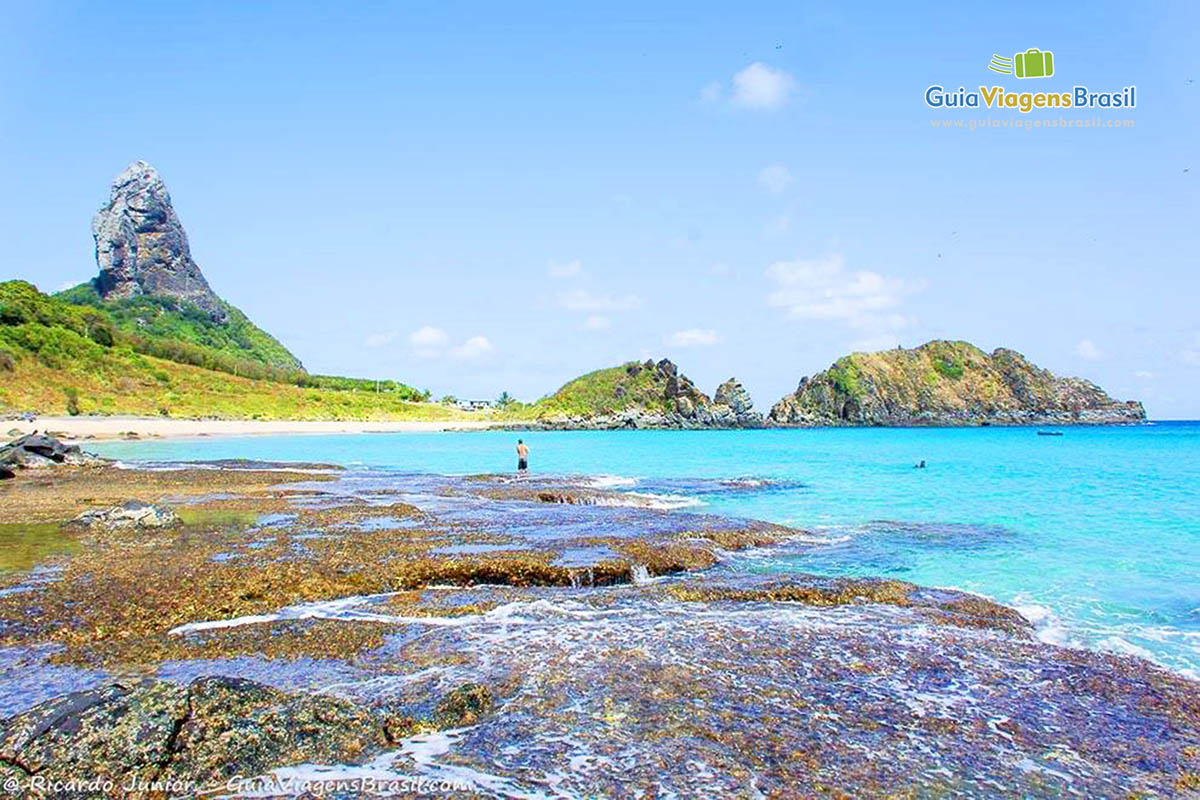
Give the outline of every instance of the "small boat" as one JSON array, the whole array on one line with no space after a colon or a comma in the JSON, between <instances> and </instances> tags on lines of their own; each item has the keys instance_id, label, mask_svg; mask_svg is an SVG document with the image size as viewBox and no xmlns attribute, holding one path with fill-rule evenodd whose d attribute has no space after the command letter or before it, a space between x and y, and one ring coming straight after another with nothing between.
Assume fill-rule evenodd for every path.
<instances>
[{"instance_id":1,"label":"small boat","mask_svg":"<svg viewBox=\"0 0 1200 800\"><path fill-rule=\"evenodd\" d=\"M1063 436L1063 433L1060 431L1042 431L1041 430L1037 431L1037 436Z\"/></svg>"}]
</instances>

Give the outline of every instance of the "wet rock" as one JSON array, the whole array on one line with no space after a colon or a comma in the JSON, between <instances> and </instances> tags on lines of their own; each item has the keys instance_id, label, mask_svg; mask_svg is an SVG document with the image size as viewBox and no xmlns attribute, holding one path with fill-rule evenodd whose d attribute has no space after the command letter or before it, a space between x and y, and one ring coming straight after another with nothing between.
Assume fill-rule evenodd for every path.
<instances>
[{"instance_id":1,"label":"wet rock","mask_svg":"<svg viewBox=\"0 0 1200 800\"><path fill-rule=\"evenodd\" d=\"M475 683L466 683L454 689L441 700L434 711L434 722L438 727L451 728L475 724L481 716L489 712L494 704L490 690L485 686Z\"/></svg>"},{"instance_id":2,"label":"wet rock","mask_svg":"<svg viewBox=\"0 0 1200 800\"><path fill-rule=\"evenodd\" d=\"M173 526L182 522L174 510L168 507L131 500L120 505L102 509L95 509L84 512L70 521L69 525L85 527L99 526L111 529L118 528L161 528Z\"/></svg>"},{"instance_id":3,"label":"wet rock","mask_svg":"<svg viewBox=\"0 0 1200 800\"><path fill-rule=\"evenodd\" d=\"M76 445L67 445L53 436L42 434L29 434L21 437L0 448L0 468L5 468L10 472L23 468L39 468L59 465L82 466L106 464L107 460L83 451Z\"/></svg>"},{"instance_id":4,"label":"wet rock","mask_svg":"<svg viewBox=\"0 0 1200 800\"><path fill-rule=\"evenodd\" d=\"M192 782L198 787L221 784L234 775L252 776L280 766L310 761L321 763L353 763L386 744L382 725L371 715L346 702L321 695L290 695L251 681L227 677L201 677L186 686L155 680L116 684L52 699L6 721L0 734L0 760L25 774L36 774L47 779L96 779Z\"/></svg>"}]
</instances>

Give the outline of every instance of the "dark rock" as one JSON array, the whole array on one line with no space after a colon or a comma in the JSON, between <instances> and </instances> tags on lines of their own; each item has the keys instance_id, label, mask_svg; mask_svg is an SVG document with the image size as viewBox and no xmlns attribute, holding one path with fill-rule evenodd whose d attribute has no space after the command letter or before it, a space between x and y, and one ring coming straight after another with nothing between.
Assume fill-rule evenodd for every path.
<instances>
[{"instance_id":1,"label":"dark rock","mask_svg":"<svg viewBox=\"0 0 1200 800\"><path fill-rule=\"evenodd\" d=\"M144 294L170 297L193 304L208 313L215 322L223 322L229 317L226 305L214 294L191 255L186 234L174 210L165 185L154 168L142 161L137 161L114 179L109 203L95 214L92 225L97 263L101 271L94 284L100 296L120 298Z\"/></svg>"},{"instance_id":2,"label":"dark rock","mask_svg":"<svg viewBox=\"0 0 1200 800\"><path fill-rule=\"evenodd\" d=\"M96 456L82 451L77 445L66 445L54 437L42 434L29 434L21 437L0 448L0 466L12 471L18 468L36 468L60 465L82 466L103 464L108 462Z\"/></svg>"},{"instance_id":3,"label":"dark rock","mask_svg":"<svg viewBox=\"0 0 1200 800\"><path fill-rule=\"evenodd\" d=\"M290 695L248 680L225 677L201 677L186 686L155 680L114 684L49 700L4 722L0 738L0 760L26 773L45 777L47 781L109 779L122 783L130 780L192 782L198 787L222 786L232 775L253 776L281 766L310 761L320 763L354 763L387 745L383 727L372 715L346 702L321 695Z\"/></svg>"},{"instance_id":4,"label":"dark rock","mask_svg":"<svg viewBox=\"0 0 1200 800\"><path fill-rule=\"evenodd\" d=\"M111 529L116 528L162 528L179 524L181 521L175 511L168 507L131 500L118 506L102 509L87 510L69 522L70 525L86 527L99 526Z\"/></svg>"}]
</instances>

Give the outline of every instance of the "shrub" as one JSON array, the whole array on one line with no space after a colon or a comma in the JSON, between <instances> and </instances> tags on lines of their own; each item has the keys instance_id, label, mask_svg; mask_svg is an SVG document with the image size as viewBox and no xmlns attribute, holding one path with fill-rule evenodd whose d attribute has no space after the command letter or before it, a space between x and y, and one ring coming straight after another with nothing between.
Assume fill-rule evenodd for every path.
<instances>
[{"instance_id":1,"label":"shrub","mask_svg":"<svg viewBox=\"0 0 1200 800\"><path fill-rule=\"evenodd\" d=\"M964 366L961 360L945 356L941 356L934 359L932 365L934 370L944 377L955 380L960 379L964 373Z\"/></svg>"},{"instance_id":2,"label":"shrub","mask_svg":"<svg viewBox=\"0 0 1200 800\"><path fill-rule=\"evenodd\" d=\"M859 369L848 356L838 360L828 372L828 376L835 387L842 393L856 400L862 400L863 390L859 381Z\"/></svg>"},{"instance_id":3,"label":"shrub","mask_svg":"<svg viewBox=\"0 0 1200 800\"><path fill-rule=\"evenodd\" d=\"M69 415L76 416L80 414L79 399L78 390L72 387L65 387L63 391L67 401L66 410Z\"/></svg>"},{"instance_id":4,"label":"shrub","mask_svg":"<svg viewBox=\"0 0 1200 800\"><path fill-rule=\"evenodd\" d=\"M15 369L16 359L15 355L7 350L0 349L0 371L12 371Z\"/></svg>"}]
</instances>

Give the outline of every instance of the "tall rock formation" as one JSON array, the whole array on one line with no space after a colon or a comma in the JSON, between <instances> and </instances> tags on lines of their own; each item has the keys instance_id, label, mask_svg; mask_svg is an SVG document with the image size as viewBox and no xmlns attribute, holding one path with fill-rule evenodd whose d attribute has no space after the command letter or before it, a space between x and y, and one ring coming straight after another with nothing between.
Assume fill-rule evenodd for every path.
<instances>
[{"instance_id":1,"label":"tall rock formation","mask_svg":"<svg viewBox=\"0 0 1200 800\"><path fill-rule=\"evenodd\" d=\"M110 201L93 218L92 226L99 275L94 284L102 298L122 298L141 294L165 296L193 304L208 313L214 322L226 322L229 310L212 290L190 253L187 236L172 206L170 195L157 171L144 161L136 161L113 180Z\"/></svg>"},{"instance_id":2,"label":"tall rock formation","mask_svg":"<svg viewBox=\"0 0 1200 800\"><path fill-rule=\"evenodd\" d=\"M1144 421L1146 415L1140 402L1114 400L1092 382L1077 378L1061 378L1028 362L1019 352L1001 348L989 354L966 342L933 341L916 348L853 354L840 359L826 371L801 380L796 392L781 399L770 411L769 422L781 426L934 426L1120 424Z\"/></svg>"}]
</instances>

